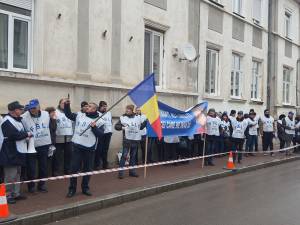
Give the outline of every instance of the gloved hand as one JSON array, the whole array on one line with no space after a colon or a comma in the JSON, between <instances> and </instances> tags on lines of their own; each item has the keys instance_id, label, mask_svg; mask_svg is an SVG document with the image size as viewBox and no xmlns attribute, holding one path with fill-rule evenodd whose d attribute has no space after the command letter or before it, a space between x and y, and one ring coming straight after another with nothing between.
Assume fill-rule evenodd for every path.
<instances>
[{"instance_id":1,"label":"gloved hand","mask_svg":"<svg viewBox=\"0 0 300 225\"><path fill-rule=\"evenodd\" d=\"M52 157L56 149L54 145L51 145L49 148L48 153L48 157Z\"/></svg>"}]
</instances>

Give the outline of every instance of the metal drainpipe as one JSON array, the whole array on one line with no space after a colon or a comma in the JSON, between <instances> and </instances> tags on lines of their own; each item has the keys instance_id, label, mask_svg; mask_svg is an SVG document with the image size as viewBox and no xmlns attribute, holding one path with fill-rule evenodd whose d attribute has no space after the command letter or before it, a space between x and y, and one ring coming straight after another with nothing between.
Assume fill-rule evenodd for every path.
<instances>
[{"instance_id":1,"label":"metal drainpipe","mask_svg":"<svg viewBox=\"0 0 300 225\"><path fill-rule=\"evenodd\" d=\"M271 75L272 69L272 47L271 49L272 42L272 18L273 14L272 5L272 0L269 0L268 5L268 57L267 62L268 60L267 67L267 108L273 112L273 109L271 109L271 91L272 73Z\"/></svg>"},{"instance_id":2,"label":"metal drainpipe","mask_svg":"<svg viewBox=\"0 0 300 225\"><path fill-rule=\"evenodd\" d=\"M300 113L300 107L299 109L300 105L299 92L300 92L299 88L300 68L300 58L298 58L297 63L296 79L296 112L298 116Z\"/></svg>"}]
</instances>

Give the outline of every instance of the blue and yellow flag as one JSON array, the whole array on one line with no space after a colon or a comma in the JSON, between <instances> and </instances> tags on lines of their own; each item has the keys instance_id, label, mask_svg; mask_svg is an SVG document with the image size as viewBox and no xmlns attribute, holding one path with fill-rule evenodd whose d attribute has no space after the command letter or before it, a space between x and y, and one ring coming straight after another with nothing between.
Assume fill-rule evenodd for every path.
<instances>
[{"instance_id":1,"label":"blue and yellow flag","mask_svg":"<svg viewBox=\"0 0 300 225\"><path fill-rule=\"evenodd\" d=\"M130 91L128 93L129 96L136 106L140 108L142 113L146 116L153 130L156 134L159 139L163 138L162 137L162 130L159 110L155 86L154 73L153 73L140 83L134 88Z\"/></svg>"}]
</instances>

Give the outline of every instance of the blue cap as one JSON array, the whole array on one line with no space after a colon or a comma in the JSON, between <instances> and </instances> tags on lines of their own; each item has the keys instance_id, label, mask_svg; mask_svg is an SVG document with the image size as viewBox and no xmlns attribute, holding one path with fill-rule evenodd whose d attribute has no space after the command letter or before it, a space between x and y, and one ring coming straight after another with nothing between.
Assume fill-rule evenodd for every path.
<instances>
[{"instance_id":1,"label":"blue cap","mask_svg":"<svg viewBox=\"0 0 300 225\"><path fill-rule=\"evenodd\" d=\"M291 111L287 114L291 115L294 115L294 112Z\"/></svg>"},{"instance_id":2,"label":"blue cap","mask_svg":"<svg viewBox=\"0 0 300 225\"><path fill-rule=\"evenodd\" d=\"M38 99L34 99L30 100L30 101L28 105L28 110L35 108L37 108L39 106L39 102Z\"/></svg>"}]
</instances>

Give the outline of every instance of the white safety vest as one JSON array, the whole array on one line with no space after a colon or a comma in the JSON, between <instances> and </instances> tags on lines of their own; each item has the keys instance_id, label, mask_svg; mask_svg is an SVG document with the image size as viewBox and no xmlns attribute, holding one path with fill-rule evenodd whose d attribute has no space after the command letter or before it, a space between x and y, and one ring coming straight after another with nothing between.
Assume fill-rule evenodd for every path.
<instances>
[{"instance_id":1,"label":"white safety vest","mask_svg":"<svg viewBox=\"0 0 300 225\"><path fill-rule=\"evenodd\" d=\"M125 138L128 140L141 140L141 135L140 128L142 121L141 117L136 115L137 116L135 116L131 118L127 116L121 116L120 119L121 123L125 128Z\"/></svg>"},{"instance_id":2,"label":"white safety vest","mask_svg":"<svg viewBox=\"0 0 300 225\"><path fill-rule=\"evenodd\" d=\"M221 126L224 131L227 135L229 138L230 134L230 123L228 120L227 122L224 120L221 121Z\"/></svg>"},{"instance_id":3,"label":"white safety vest","mask_svg":"<svg viewBox=\"0 0 300 225\"><path fill-rule=\"evenodd\" d=\"M57 118L56 121L57 125L56 134L58 136L72 136L73 134L73 122L69 119L68 119L64 113L59 110L56 110L56 114Z\"/></svg>"},{"instance_id":4,"label":"white safety vest","mask_svg":"<svg viewBox=\"0 0 300 225\"><path fill-rule=\"evenodd\" d=\"M249 127L249 135L256 135L257 137L258 133L257 128L258 120L253 119L255 120L252 121L249 117L247 120Z\"/></svg>"},{"instance_id":5,"label":"white safety vest","mask_svg":"<svg viewBox=\"0 0 300 225\"><path fill-rule=\"evenodd\" d=\"M167 143L171 144L174 143L179 143L180 141L179 137L177 136L165 136L164 138L164 142Z\"/></svg>"},{"instance_id":6,"label":"white safety vest","mask_svg":"<svg viewBox=\"0 0 300 225\"><path fill-rule=\"evenodd\" d=\"M10 116L6 116L3 121L4 122L8 120L18 131L23 132L25 131L24 127L22 123L15 120ZM27 153L28 151L26 137L25 139L16 141L16 147L18 152L21 153Z\"/></svg>"},{"instance_id":7,"label":"white safety vest","mask_svg":"<svg viewBox=\"0 0 300 225\"><path fill-rule=\"evenodd\" d=\"M147 128L146 127L142 130L140 130L141 136L143 136L147 135ZM142 114L141 116L140 114L141 120L141 122L143 122L147 120L147 117L146 116Z\"/></svg>"},{"instance_id":8,"label":"white safety vest","mask_svg":"<svg viewBox=\"0 0 300 225\"><path fill-rule=\"evenodd\" d=\"M258 129L259 128L259 124L260 116L258 115L256 115L254 119L255 122L257 122L256 128Z\"/></svg>"},{"instance_id":9,"label":"white safety vest","mask_svg":"<svg viewBox=\"0 0 300 225\"><path fill-rule=\"evenodd\" d=\"M4 139L4 137L2 131L1 124L2 126L3 119L1 115L0 116L0 151L1 151Z\"/></svg>"},{"instance_id":10,"label":"white safety vest","mask_svg":"<svg viewBox=\"0 0 300 225\"><path fill-rule=\"evenodd\" d=\"M229 120L232 122L236 121L236 118L232 116L229 116Z\"/></svg>"},{"instance_id":11,"label":"white safety vest","mask_svg":"<svg viewBox=\"0 0 300 225\"><path fill-rule=\"evenodd\" d=\"M80 134L96 119L92 119L86 116L85 114L81 113L77 115L75 123L75 128L74 135L72 139L72 142L79 145L89 148L90 148L96 145L97 139L94 133L92 132L92 128L88 129L85 133L80 136ZM97 121L96 125L97 127L101 127L104 123L105 122L101 119Z\"/></svg>"},{"instance_id":12,"label":"white safety vest","mask_svg":"<svg viewBox=\"0 0 300 225\"><path fill-rule=\"evenodd\" d=\"M49 145L53 142L51 142L50 128L49 130L50 117L47 111L41 111L41 116L36 118L31 116L29 112L25 112L22 116L23 117L22 122L27 132L31 132L33 134L34 140L34 146L37 147Z\"/></svg>"},{"instance_id":13,"label":"white safety vest","mask_svg":"<svg viewBox=\"0 0 300 225\"><path fill-rule=\"evenodd\" d=\"M221 122L220 118L216 117L216 118L208 116L207 115L206 125L207 131L207 135L211 135L220 136L219 128L221 124Z\"/></svg>"},{"instance_id":14,"label":"white safety vest","mask_svg":"<svg viewBox=\"0 0 300 225\"><path fill-rule=\"evenodd\" d=\"M264 116L260 118L262 119L261 120L263 124L263 131L266 132L273 132L274 130L274 118L271 116L268 118Z\"/></svg>"},{"instance_id":15,"label":"white safety vest","mask_svg":"<svg viewBox=\"0 0 300 225\"><path fill-rule=\"evenodd\" d=\"M244 133L247 128L248 124L248 121L244 119L243 121L239 121L235 120L236 121L232 122L232 126L233 130L232 136L233 138L237 138L241 139L245 138L245 134Z\"/></svg>"},{"instance_id":16,"label":"white safety vest","mask_svg":"<svg viewBox=\"0 0 300 225\"><path fill-rule=\"evenodd\" d=\"M286 134L295 135L295 120L290 120L290 119L289 117L285 117L286 126L287 126L293 130L291 130L285 129L285 132Z\"/></svg>"},{"instance_id":17,"label":"white safety vest","mask_svg":"<svg viewBox=\"0 0 300 225\"><path fill-rule=\"evenodd\" d=\"M111 112L106 112L106 113L102 118L104 122L104 131L105 135L107 133L112 133L112 129L113 131L112 127L113 123L112 125L112 117ZM101 112L97 112L99 113L99 116L103 115L102 114Z\"/></svg>"}]
</instances>

